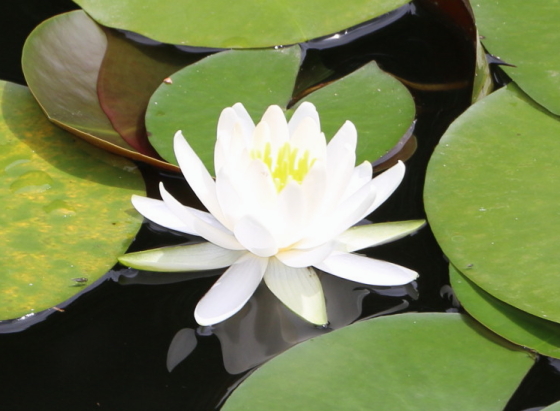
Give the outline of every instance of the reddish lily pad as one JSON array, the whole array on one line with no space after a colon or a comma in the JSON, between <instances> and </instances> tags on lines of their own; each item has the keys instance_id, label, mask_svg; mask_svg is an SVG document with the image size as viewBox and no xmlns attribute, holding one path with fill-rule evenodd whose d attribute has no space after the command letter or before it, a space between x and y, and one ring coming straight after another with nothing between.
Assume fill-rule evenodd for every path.
<instances>
[{"instance_id":1,"label":"reddish lily pad","mask_svg":"<svg viewBox=\"0 0 560 411\"><path fill-rule=\"evenodd\" d=\"M140 153L156 158L160 158L148 142L144 121L145 112L151 95L166 78L176 71L202 58L206 54L187 54L173 47L165 45L149 45L138 43L127 38L121 33L108 29L103 29L108 40L107 49L99 73L97 89L101 106L114 127L126 142Z\"/></svg>"},{"instance_id":2,"label":"reddish lily pad","mask_svg":"<svg viewBox=\"0 0 560 411\"><path fill-rule=\"evenodd\" d=\"M74 11L53 17L39 25L29 36L24 47L22 60L23 70L30 89L49 119L58 126L103 149L137 160L149 162L160 167L177 170L176 167L138 152L119 135L102 109L99 101L97 88L100 69L107 49L107 38L102 29L82 11ZM142 143L136 146L143 147Z\"/></svg>"}]
</instances>

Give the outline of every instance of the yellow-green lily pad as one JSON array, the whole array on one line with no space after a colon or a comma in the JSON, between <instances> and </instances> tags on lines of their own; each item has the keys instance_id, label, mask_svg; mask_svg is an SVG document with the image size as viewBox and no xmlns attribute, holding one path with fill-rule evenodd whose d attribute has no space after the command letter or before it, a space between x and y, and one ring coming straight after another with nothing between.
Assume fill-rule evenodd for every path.
<instances>
[{"instance_id":1,"label":"yellow-green lily pad","mask_svg":"<svg viewBox=\"0 0 560 411\"><path fill-rule=\"evenodd\" d=\"M26 87L0 81L1 106L0 111L0 196L2 204L0 242L0 320L13 319L55 306L75 295L107 272L117 262L116 258L128 248L143 221L130 204L131 194L144 194L142 177L133 163L102 151L76 140L69 134L50 123Z\"/></svg>"}]
</instances>

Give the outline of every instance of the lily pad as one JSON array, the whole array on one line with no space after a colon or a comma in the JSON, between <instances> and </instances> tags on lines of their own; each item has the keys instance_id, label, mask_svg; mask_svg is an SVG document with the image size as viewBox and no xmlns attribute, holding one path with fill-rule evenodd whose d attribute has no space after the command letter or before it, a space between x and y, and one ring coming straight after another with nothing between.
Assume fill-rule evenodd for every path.
<instances>
[{"instance_id":1,"label":"lily pad","mask_svg":"<svg viewBox=\"0 0 560 411\"><path fill-rule=\"evenodd\" d=\"M468 313L485 326L502 337L512 342L551 357L560 358L560 324L534 316L505 303L493 297L477 286L458 270L450 265L450 277L452 286L457 298Z\"/></svg>"},{"instance_id":2,"label":"lily pad","mask_svg":"<svg viewBox=\"0 0 560 411\"><path fill-rule=\"evenodd\" d=\"M546 0L542 0L515 2L488 0L477 0L471 3L480 33L483 37L483 43L488 51L514 67L502 66L508 75L528 94L539 103L555 114L560 114L560 55L557 50L560 42L560 31L557 24L560 19L560 8L557 3Z\"/></svg>"},{"instance_id":3,"label":"lily pad","mask_svg":"<svg viewBox=\"0 0 560 411\"><path fill-rule=\"evenodd\" d=\"M109 120L100 107L97 95L97 82L99 70L107 47L107 40L103 30L82 11L74 11L53 17L39 25L30 35L26 41L23 52L22 64L27 84L35 97L46 113L53 122L89 135L100 137L109 143L127 149L131 148L113 128Z\"/></svg>"},{"instance_id":4,"label":"lily pad","mask_svg":"<svg viewBox=\"0 0 560 411\"><path fill-rule=\"evenodd\" d=\"M436 239L452 263L477 285L493 296L519 309L548 320L560 322L560 295L558 239L560 193L557 186L560 175L560 122L516 87L511 84L474 104L450 126L437 146L428 166L424 196L427 215Z\"/></svg>"},{"instance_id":5,"label":"lily pad","mask_svg":"<svg viewBox=\"0 0 560 411\"><path fill-rule=\"evenodd\" d=\"M106 150L141 161L146 161L161 167L175 170L177 169L162 161L149 157L150 151L146 151L145 155L138 152L120 136L101 107L98 95L98 78L108 46L108 40L102 28L98 25L82 11L74 11L56 16L40 24L28 37L23 50L22 65L26 80L33 94L50 120L58 126L87 141ZM138 148L143 148L143 144L132 142ZM119 41L115 36L111 36L110 41ZM111 45L110 49L118 48L119 44ZM129 53L120 57L125 61ZM105 67L104 74L109 70ZM102 90L107 93L105 86Z\"/></svg>"},{"instance_id":6,"label":"lily pad","mask_svg":"<svg viewBox=\"0 0 560 411\"><path fill-rule=\"evenodd\" d=\"M144 194L142 177L136 167L128 161L99 150L74 138L48 121L26 87L0 82L1 107L0 114L0 144L2 151L0 162L0 194L3 211L0 215L0 264L2 271L0 278L0 320L11 319L38 312L57 305L78 293L107 272L131 243L143 220L134 211L130 202L131 194Z\"/></svg>"},{"instance_id":7,"label":"lily pad","mask_svg":"<svg viewBox=\"0 0 560 411\"><path fill-rule=\"evenodd\" d=\"M213 155L218 117L224 108L241 101L255 121L259 121L268 106L274 104L284 108L290 103L300 61L300 52L298 46L276 50L227 51L210 56L172 75L170 83L161 85L151 98L146 117L146 123L151 142L161 156L171 163L176 164L172 143L175 132L180 130L209 169L213 171ZM347 119L353 121L358 130L357 162L376 160L390 150L408 130L414 118L415 110L414 103L408 91L401 83L382 71L372 62L351 74L308 95L302 101L311 101L317 106L321 120L321 127L329 140ZM287 110L289 117L297 105Z\"/></svg>"},{"instance_id":8,"label":"lily pad","mask_svg":"<svg viewBox=\"0 0 560 411\"><path fill-rule=\"evenodd\" d=\"M560 402L557 402L547 407L544 408L543 407L541 411L560 411Z\"/></svg>"},{"instance_id":9,"label":"lily pad","mask_svg":"<svg viewBox=\"0 0 560 411\"><path fill-rule=\"evenodd\" d=\"M102 25L132 31L161 42L196 46L226 48L252 48L294 44L342 30L382 15L407 3L407 0L351 0L347 2L314 0L284 0L277 2L264 2L252 0L240 0L236 1L222 0L195 1L189 0L172 0L164 2L157 0L76 0L77 4Z\"/></svg>"},{"instance_id":10,"label":"lily pad","mask_svg":"<svg viewBox=\"0 0 560 411\"><path fill-rule=\"evenodd\" d=\"M388 316L358 323L311 340L290 349L255 371L235 390L222 409L226 411L251 410L378 410L390 411L449 410L450 404L463 411L502 410L533 362L529 354L511 346L468 318L457 314L425 313Z\"/></svg>"},{"instance_id":11,"label":"lily pad","mask_svg":"<svg viewBox=\"0 0 560 411\"><path fill-rule=\"evenodd\" d=\"M114 127L126 142L139 152L149 156L159 158L156 152L149 144L144 123L144 118L150 97L160 84L170 75L176 71L202 58L204 54L185 53L172 46L160 45L146 45L128 39L124 34L105 28L104 32L107 37L107 48L100 69L98 78L97 89L101 106Z\"/></svg>"}]
</instances>

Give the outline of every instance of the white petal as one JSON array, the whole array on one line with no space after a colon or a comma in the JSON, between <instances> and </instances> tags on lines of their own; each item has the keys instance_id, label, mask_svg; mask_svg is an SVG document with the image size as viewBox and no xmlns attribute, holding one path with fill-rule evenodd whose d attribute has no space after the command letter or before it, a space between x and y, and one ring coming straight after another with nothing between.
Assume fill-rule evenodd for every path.
<instances>
[{"instance_id":1,"label":"white petal","mask_svg":"<svg viewBox=\"0 0 560 411\"><path fill-rule=\"evenodd\" d=\"M254 122L245 108L242 103L237 103L232 106L238 117L239 123L244 134L248 139L252 136L255 126Z\"/></svg>"},{"instance_id":2,"label":"white petal","mask_svg":"<svg viewBox=\"0 0 560 411\"><path fill-rule=\"evenodd\" d=\"M342 198L343 199L347 198L354 193L364 185L369 182L372 178L372 173L373 171L371 162L365 161L363 163L353 169L353 171Z\"/></svg>"},{"instance_id":3,"label":"white petal","mask_svg":"<svg viewBox=\"0 0 560 411\"><path fill-rule=\"evenodd\" d=\"M402 161L398 161L398 163L378 176L373 179L377 192L376 198L370 208L364 213L363 218L370 214L378 207L394 192L401 182L404 177L405 171L405 166Z\"/></svg>"},{"instance_id":4,"label":"white petal","mask_svg":"<svg viewBox=\"0 0 560 411\"><path fill-rule=\"evenodd\" d=\"M242 216L246 214L246 210L244 200L237 189L233 180L233 172L231 172L229 167L222 167L218 172L216 178L216 188L218 200L224 215L224 225L233 232L234 222Z\"/></svg>"},{"instance_id":5,"label":"white petal","mask_svg":"<svg viewBox=\"0 0 560 411\"><path fill-rule=\"evenodd\" d=\"M302 153L309 150L310 158L326 158L326 145L327 147L326 139L315 120L309 117L300 120L298 127L294 131L290 138L290 144L299 149Z\"/></svg>"},{"instance_id":6,"label":"white petal","mask_svg":"<svg viewBox=\"0 0 560 411\"><path fill-rule=\"evenodd\" d=\"M279 147L285 143L288 139L289 134L288 127L284 112L278 105L273 105L268 107L261 120L261 122L268 124L270 132L270 137L273 147Z\"/></svg>"},{"instance_id":7,"label":"white petal","mask_svg":"<svg viewBox=\"0 0 560 411\"><path fill-rule=\"evenodd\" d=\"M254 130L252 137L252 145L255 150L259 151L263 151L267 144L271 143L271 128L267 122L261 122L257 124Z\"/></svg>"},{"instance_id":8,"label":"white petal","mask_svg":"<svg viewBox=\"0 0 560 411\"><path fill-rule=\"evenodd\" d=\"M238 241L242 244L244 248L256 255L262 257L270 257L278 252L278 246L274 237L258 220L251 216L245 216L235 223L234 234Z\"/></svg>"},{"instance_id":9,"label":"white petal","mask_svg":"<svg viewBox=\"0 0 560 411\"><path fill-rule=\"evenodd\" d=\"M238 184L238 191L247 207L250 214L256 217L262 222L269 226L267 223L271 217L274 218L277 207L278 193L269 169L261 160L252 160L249 164L243 176L243 181Z\"/></svg>"},{"instance_id":10,"label":"white petal","mask_svg":"<svg viewBox=\"0 0 560 411\"><path fill-rule=\"evenodd\" d=\"M212 325L225 320L239 311L251 297L261 281L267 266L268 259L260 258L247 253L231 266L218 280L199 302L196 307L194 313L197 323L201 325Z\"/></svg>"},{"instance_id":11,"label":"white petal","mask_svg":"<svg viewBox=\"0 0 560 411\"><path fill-rule=\"evenodd\" d=\"M265 282L269 288L276 296L281 301L291 310L306 320L317 325L323 325L328 322L324 296L321 284L315 272L310 268L295 268L287 267L275 258L271 258L264 276Z\"/></svg>"},{"instance_id":12,"label":"white petal","mask_svg":"<svg viewBox=\"0 0 560 411\"><path fill-rule=\"evenodd\" d=\"M136 210L142 214L146 218L154 222L159 225L170 229L189 234L198 235L193 228L187 224L172 213L163 201L135 195L133 195L131 201Z\"/></svg>"},{"instance_id":13,"label":"white petal","mask_svg":"<svg viewBox=\"0 0 560 411\"><path fill-rule=\"evenodd\" d=\"M235 125L238 121L238 117L233 108L227 107L221 113L218 121L217 130L217 137L214 154L215 173L217 174L227 159L231 149L232 138Z\"/></svg>"},{"instance_id":14,"label":"white petal","mask_svg":"<svg viewBox=\"0 0 560 411\"><path fill-rule=\"evenodd\" d=\"M281 248L289 247L294 243L301 239L306 222L307 209L306 198L306 193L303 191L302 186L294 181L289 181L283 189L278 195L277 200L277 212L275 217L277 224L273 225L271 224L274 234L277 239L278 247Z\"/></svg>"},{"instance_id":15,"label":"white petal","mask_svg":"<svg viewBox=\"0 0 560 411\"><path fill-rule=\"evenodd\" d=\"M316 221L306 234L306 238L296 244L296 248L306 248L315 247L331 240L338 236L362 219L363 214L370 206L374 200L376 195L375 187L372 180L343 202L330 213L326 214Z\"/></svg>"},{"instance_id":16,"label":"white petal","mask_svg":"<svg viewBox=\"0 0 560 411\"><path fill-rule=\"evenodd\" d=\"M239 120L237 115L235 111L232 107L227 107L222 111L218 120L217 129L217 133L218 139L222 139L226 150L229 148L229 144L232 134L233 129L235 125Z\"/></svg>"},{"instance_id":17,"label":"white petal","mask_svg":"<svg viewBox=\"0 0 560 411\"><path fill-rule=\"evenodd\" d=\"M382 223L357 226L352 227L336 238L344 247L344 251L351 252L366 248L380 245L400 239L417 231L426 224L425 220L412 220L406 221Z\"/></svg>"},{"instance_id":18,"label":"white petal","mask_svg":"<svg viewBox=\"0 0 560 411\"><path fill-rule=\"evenodd\" d=\"M222 248L208 242L190 245L168 247L126 254L118 258L120 263L124 265L138 269L165 272L200 271L228 267L240 258L247 251L235 251Z\"/></svg>"},{"instance_id":19,"label":"white petal","mask_svg":"<svg viewBox=\"0 0 560 411\"><path fill-rule=\"evenodd\" d=\"M346 121L331 140L328 145L328 154L331 158L334 163L339 152L343 150L350 151L355 153L357 144L357 131L355 125L350 121Z\"/></svg>"},{"instance_id":20,"label":"white petal","mask_svg":"<svg viewBox=\"0 0 560 411\"><path fill-rule=\"evenodd\" d=\"M317 124L317 125L320 130L320 122L318 113L315 107L312 103L308 102L302 102L298 107L292 116L288 124L290 135L292 135L295 131L303 119L309 117L313 119Z\"/></svg>"},{"instance_id":21,"label":"white petal","mask_svg":"<svg viewBox=\"0 0 560 411\"><path fill-rule=\"evenodd\" d=\"M309 224L312 219L318 217L319 211L322 207L326 193L327 187L327 173L325 161L317 160L313 165L300 185L305 196L306 210L306 218Z\"/></svg>"},{"instance_id":22,"label":"white petal","mask_svg":"<svg viewBox=\"0 0 560 411\"><path fill-rule=\"evenodd\" d=\"M334 242L331 241L316 247L308 249L297 249L293 248L288 250L279 252L276 256L283 264L292 267L308 267L317 264L325 259L330 255L334 248Z\"/></svg>"},{"instance_id":23,"label":"white petal","mask_svg":"<svg viewBox=\"0 0 560 411\"><path fill-rule=\"evenodd\" d=\"M357 138L357 132L353 123L347 121L339 130L327 146L327 162L326 164L328 176L328 189L325 201L327 208L340 202L343 198L343 194L347 189L355 168L356 154L355 154Z\"/></svg>"},{"instance_id":24,"label":"white petal","mask_svg":"<svg viewBox=\"0 0 560 411\"><path fill-rule=\"evenodd\" d=\"M190 146L179 130L175 135L174 140L174 152L182 172L187 181L197 196L210 213L219 220L222 221L223 217L217 198L216 193L215 183L203 163Z\"/></svg>"},{"instance_id":25,"label":"white petal","mask_svg":"<svg viewBox=\"0 0 560 411\"><path fill-rule=\"evenodd\" d=\"M388 286L393 286L406 284L412 281L419 276L416 272L404 267L384 261L373 259L359 255L347 253L333 253L322 262L314 266L319 269L342 278L357 282L371 285Z\"/></svg>"},{"instance_id":26,"label":"white petal","mask_svg":"<svg viewBox=\"0 0 560 411\"><path fill-rule=\"evenodd\" d=\"M236 250L244 249L242 245L235 239L232 232L225 227L210 214L199 210L184 206L180 203L170 194L166 191L162 183L160 183L160 194L168 209L172 212L187 225L193 227L196 232L196 234L217 245L227 249Z\"/></svg>"}]
</instances>

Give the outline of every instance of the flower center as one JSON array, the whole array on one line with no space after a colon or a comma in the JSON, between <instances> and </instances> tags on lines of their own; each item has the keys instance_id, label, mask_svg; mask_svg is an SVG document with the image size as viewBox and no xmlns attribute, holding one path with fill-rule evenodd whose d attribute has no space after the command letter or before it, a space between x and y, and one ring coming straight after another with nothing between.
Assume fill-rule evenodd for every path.
<instances>
[{"instance_id":1,"label":"flower center","mask_svg":"<svg viewBox=\"0 0 560 411\"><path fill-rule=\"evenodd\" d=\"M278 193L282 190L290 180L296 181L297 183L301 183L313 165L316 159L310 159L309 149L302 152L297 148L292 147L287 141L277 152L275 156L273 156L271 144L267 142L263 150L252 150L251 155L253 159L258 159L264 162L270 171Z\"/></svg>"}]
</instances>

